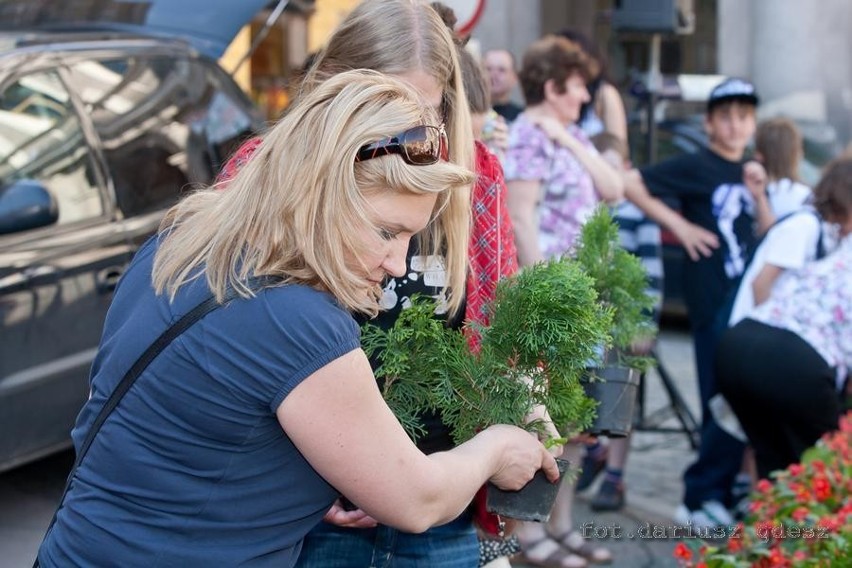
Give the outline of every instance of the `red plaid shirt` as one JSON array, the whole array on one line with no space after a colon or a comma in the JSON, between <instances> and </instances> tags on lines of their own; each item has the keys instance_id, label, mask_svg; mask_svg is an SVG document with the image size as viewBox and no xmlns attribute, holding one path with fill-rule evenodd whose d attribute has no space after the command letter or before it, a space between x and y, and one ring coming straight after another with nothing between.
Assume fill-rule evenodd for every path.
<instances>
[{"instance_id":1,"label":"red plaid shirt","mask_svg":"<svg viewBox=\"0 0 852 568\"><path fill-rule=\"evenodd\" d=\"M476 141L476 165L477 181L473 189L472 200L472 229L468 252L470 265L466 288L466 320L483 325L488 325L488 303L493 299L497 283L502 278L511 275L518 271L517 254L514 237L514 230L506 206L507 190L500 162L483 143ZM479 346L479 337L468 328L468 338L472 349L477 350Z\"/></svg>"}]
</instances>

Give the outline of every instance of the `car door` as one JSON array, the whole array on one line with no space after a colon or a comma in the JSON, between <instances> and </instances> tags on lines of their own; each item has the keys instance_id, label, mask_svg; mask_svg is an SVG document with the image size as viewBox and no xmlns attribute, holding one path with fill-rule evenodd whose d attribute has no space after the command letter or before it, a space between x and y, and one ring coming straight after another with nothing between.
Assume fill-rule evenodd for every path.
<instances>
[{"instance_id":1,"label":"car door","mask_svg":"<svg viewBox=\"0 0 852 568\"><path fill-rule=\"evenodd\" d=\"M57 220L47 227L30 227L0 237L0 315L3 325L0 346L0 470L42 456L70 443L70 430L88 392L89 369L94 358L112 292L135 251L158 227L163 216L185 191L211 182L225 158L262 123L247 98L217 66L182 49L151 43L140 47L139 42L62 54L62 67L11 81L7 99L14 111L10 116L26 127L4 128L0 114L0 147L13 148L0 165L0 187L20 190L19 180L42 185L58 208ZM38 96L19 96L21 83L41 89ZM31 126L31 114L39 114L38 128ZM0 233L2 229L2 193L0 193Z\"/></svg>"},{"instance_id":2,"label":"car door","mask_svg":"<svg viewBox=\"0 0 852 568\"><path fill-rule=\"evenodd\" d=\"M8 76L0 88L0 204L4 204L0 240L0 322L3 328L0 343L0 471L68 445L70 428L88 392L87 377L116 277L115 267L125 265L132 251L123 237L109 226L114 211L107 190L103 167L92 150L90 129L82 122L77 106L54 66ZM16 211L13 200L22 187L44 191L51 201L56 214L37 227L10 223Z\"/></svg>"}]
</instances>

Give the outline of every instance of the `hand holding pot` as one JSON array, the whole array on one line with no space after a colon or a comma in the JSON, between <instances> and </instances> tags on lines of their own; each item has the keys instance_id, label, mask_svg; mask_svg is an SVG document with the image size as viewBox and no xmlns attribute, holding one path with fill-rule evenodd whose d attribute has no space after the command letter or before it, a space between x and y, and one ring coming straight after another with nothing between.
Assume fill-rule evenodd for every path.
<instances>
[{"instance_id":1,"label":"hand holding pot","mask_svg":"<svg viewBox=\"0 0 852 568\"><path fill-rule=\"evenodd\" d=\"M559 472L555 459L534 435L515 426L501 425L488 427L483 433L499 436L503 444L503 450L497 454L497 466L495 472L488 480L503 490L518 490L531 480L536 471L542 469L549 480L555 483L559 478Z\"/></svg>"},{"instance_id":2,"label":"hand holding pot","mask_svg":"<svg viewBox=\"0 0 852 568\"><path fill-rule=\"evenodd\" d=\"M539 433L538 437L544 443L550 440L550 444L546 445L550 454L557 458L562 455L564 448L563 444L558 442L564 440L554 425L549 413L544 405L536 405L530 413L526 416L525 422L528 424L535 422L541 423L542 429Z\"/></svg>"},{"instance_id":3,"label":"hand holding pot","mask_svg":"<svg viewBox=\"0 0 852 568\"><path fill-rule=\"evenodd\" d=\"M337 526L349 528L372 528L378 525L376 520L371 517L361 509L347 510L344 508L340 500L337 500L323 517L323 521Z\"/></svg>"}]
</instances>

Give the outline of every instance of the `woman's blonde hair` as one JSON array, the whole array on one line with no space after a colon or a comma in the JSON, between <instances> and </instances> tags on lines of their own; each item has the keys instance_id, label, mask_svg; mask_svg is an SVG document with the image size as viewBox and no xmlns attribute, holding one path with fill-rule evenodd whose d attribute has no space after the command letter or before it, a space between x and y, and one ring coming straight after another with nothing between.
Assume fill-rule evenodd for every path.
<instances>
[{"instance_id":1,"label":"woman's blonde hair","mask_svg":"<svg viewBox=\"0 0 852 568\"><path fill-rule=\"evenodd\" d=\"M442 110L450 144L450 161L474 170L474 150L471 120L458 57L458 43L447 26L432 6L422 0L364 0L343 20L314 60L302 84L301 94L309 92L336 74L353 69L369 69L397 76L421 70L443 88ZM447 206L450 214L447 219L468 219L467 223L444 224L444 219L439 220L436 236L455 251L467 246L470 236L470 186L453 191ZM455 300L450 302L451 313L455 313L461 305L468 259L446 257L448 273L453 275L447 283Z\"/></svg>"},{"instance_id":2,"label":"woman's blonde hair","mask_svg":"<svg viewBox=\"0 0 852 568\"><path fill-rule=\"evenodd\" d=\"M432 247L423 251L433 255L437 246L446 258L449 279L459 276L452 271L465 264L468 243L443 242L440 229L467 223L468 217L447 206L456 192L472 183L473 175L468 169L444 160L429 166L408 166L398 154L355 163L356 153L362 146L421 124L435 125L440 119L408 84L373 71L361 70L337 74L306 95L267 133L253 156L229 181L227 192L211 188L194 193L169 211L161 226L160 246L154 261L153 280L157 293L167 293L173 298L181 286L201 276L221 302L229 285L245 296L252 295L245 282L253 275L277 275L289 283L298 283L329 291L348 309L374 315L378 309L379 285L371 295L365 293L365 265L353 266L347 259L362 259L369 243L360 242L358 227L378 228L370 218L365 196L383 191L439 194L425 241ZM450 299L457 309L462 294Z\"/></svg>"}]
</instances>

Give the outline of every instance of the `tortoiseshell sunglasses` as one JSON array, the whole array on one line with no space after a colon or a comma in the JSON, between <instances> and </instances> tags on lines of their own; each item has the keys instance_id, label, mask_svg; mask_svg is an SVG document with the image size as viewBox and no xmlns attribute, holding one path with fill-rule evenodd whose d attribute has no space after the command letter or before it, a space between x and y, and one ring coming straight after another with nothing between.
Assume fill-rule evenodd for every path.
<instances>
[{"instance_id":1,"label":"tortoiseshell sunglasses","mask_svg":"<svg viewBox=\"0 0 852 568\"><path fill-rule=\"evenodd\" d=\"M439 126L423 125L414 127L394 136L388 137L366 145L360 148L356 156L355 162L364 161L386 155L399 154L408 165L430 165L436 163L440 160L448 161L448 140L444 124Z\"/></svg>"}]
</instances>

